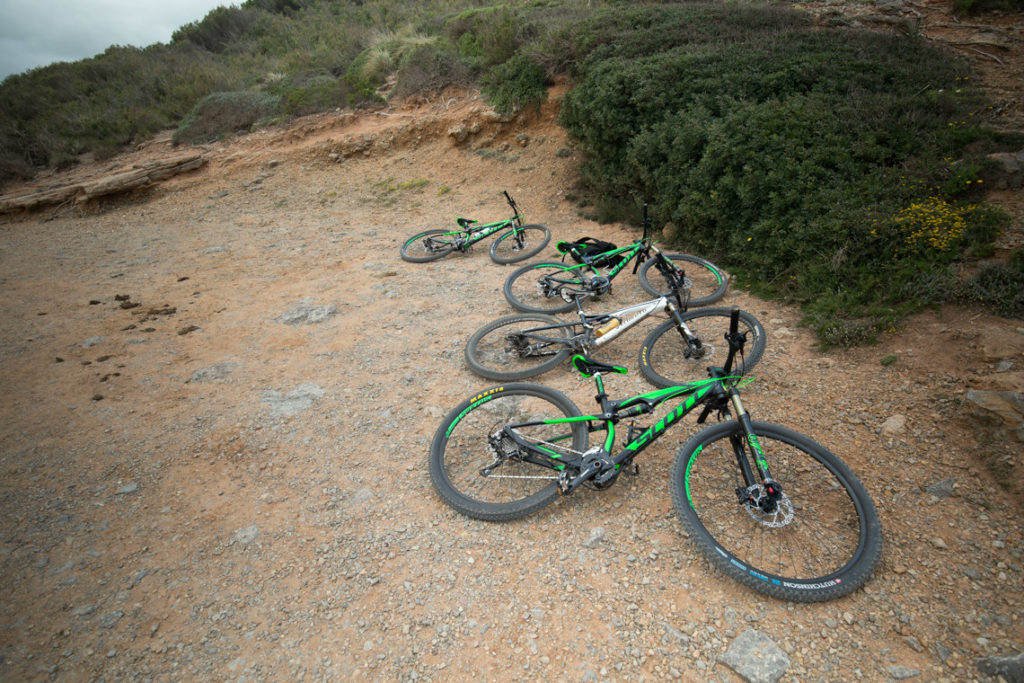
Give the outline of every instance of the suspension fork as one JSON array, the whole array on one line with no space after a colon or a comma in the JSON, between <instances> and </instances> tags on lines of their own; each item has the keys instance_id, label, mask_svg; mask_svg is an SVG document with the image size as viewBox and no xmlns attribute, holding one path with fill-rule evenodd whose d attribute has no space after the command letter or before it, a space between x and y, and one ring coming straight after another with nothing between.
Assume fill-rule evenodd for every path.
<instances>
[{"instance_id":1,"label":"suspension fork","mask_svg":"<svg viewBox=\"0 0 1024 683\"><path fill-rule=\"evenodd\" d=\"M763 483L765 496L757 500L758 507L767 512L773 511L782 493L782 488L771 476L761 445L753 429L752 422L741 401L738 392L731 390L729 401L743 432L743 436L730 436L730 441L745 483L745 487L737 489L740 504L750 503L751 489ZM753 468L747 456L748 452L753 461Z\"/></svg>"},{"instance_id":2,"label":"suspension fork","mask_svg":"<svg viewBox=\"0 0 1024 683\"><path fill-rule=\"evenodd\" d=\"M699 351L703 346L701 339L695 336L683 319L678 306L669 300L666 307L676 324L676 328L686 345L688 350L693 351Z\"/></svg>"}]
</instances>

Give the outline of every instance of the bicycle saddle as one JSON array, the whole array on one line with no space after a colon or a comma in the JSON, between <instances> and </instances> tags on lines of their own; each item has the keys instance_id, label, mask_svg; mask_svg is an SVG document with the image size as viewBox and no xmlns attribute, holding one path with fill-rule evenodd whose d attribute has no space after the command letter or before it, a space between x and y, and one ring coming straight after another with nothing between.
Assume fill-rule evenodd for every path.
<instances>
[{"instance_id":1,"label":"bicycle saddle","mask_svg":"<svg viewBox=\"0 0 1024 683\"><path fill-rule=\"evenodd\" d=\"M584 377L590 377L597 373L604 373L611 372L625 375L628 371L626 367L611 365L595 361L585 356L577 354L573 357L572 362L573 367Z\"/></svg>"},{"instance_id":2,"label":"bicycle saddle","mask_svg":"<svg viewBox=\"0 0 1024 683\"><path fill-rule=\"evenodd\" d=\"M456 219L457 224L464 229L468 227L468 226L478 222L475 220L460 217Z\"/></svg>"}]
</instances>

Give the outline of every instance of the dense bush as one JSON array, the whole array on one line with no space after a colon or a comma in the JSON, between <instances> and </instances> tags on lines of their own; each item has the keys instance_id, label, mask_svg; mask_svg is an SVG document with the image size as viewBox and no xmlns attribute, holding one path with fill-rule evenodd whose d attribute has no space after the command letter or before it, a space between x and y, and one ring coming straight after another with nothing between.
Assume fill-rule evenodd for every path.
<instances>
[{"instance_id":1,"label":"dense bush","mask_svg":"<svg viewBox=\"0 0 1024 683\"><path fill-rule=\"evenodd\" d=\"M1008 11L1019 11L1024 10L1024 0L954 0L953 5L954 11L959 14L974 15L984 14L983 13L1003 10Z\"/></svg>"},{"instance_id":2,"label":"dense bush","mask_svg":"<svg viewBox=\"0 0 1024 683\"><path fill-rule=\"evenodd\" d=\"M396 97L407 97L415 94L442 90L449 86L469 86L473 81L471 69L452 52L443 49L434 44L425 44L417 47L406 55L399 64L396 75L397 81L392 94Z\"/></svg>"},{"instance_id":3,"label":"dense bush","mask_svg":"<svg viewBox=\"0 0 1024 683\"><path fill-rule=\"evenodd\" d=\"M482 69L502 63L511 58L523 42L519 34L520 23L517 13L507 5L496 6L469 10L454 17L448 21L445 28L447 36L456 45L461 56L469 61L475 68Z\"/></svg>"},{"instance_id":4,"label":"dense bush","mask_svg":"<svg viewBox=\"0 0 1024 683\"><path fill-rule=\"evenodd\" d=\"M221 6L209 12L203 20L191 23L181 27L172 34L172 42L188 41L211 52L218 53L225 51L249 33L259 19L258 12L249 8L234 6L229 7Z\"/></svg>"},{"instance_id":5,"label":"dense bush","mask_svg":"<svg viewBox=\"0 0 1024 683\"><path fill-rule=\"evenodd\" d=\"M344 79L337 78L327 73L312 73L292 76L277 82L273 86L268 88L269 92L279 97L281 113L290 116L304 115L339 107L345 107L351 103L350 88Z\"/></svg>"},{"instance_id":6,"label":"dense bush","mask_svg":"<svg viewBox=\"0 0 1024 683\"><path fill-rule=\"evenodd\" d=\"M980 164L970 158L997 147L999 138L968 122L984 103L967 84L968 65L917 40L862 31L807 29L802 16L776 11L743 11L704 6L625 10L597 17L579 35L594 45L579 67L580 83L565 98L560 119L590 155L582 170L584 178L612 217L642 200L650 201L655 214L679 227L687 248L719 261L737 274L740 284L802 304L810 324L825 344L861 343L886 330L907 312L951 298L957 284L948 265L961 257L964 248L978 248L992 239L1006 217L972 206L968 200L977 193ZM650 24L678 27L661 42L643 40L642 31Z\"/></svg>"},{"instance_id":7,"label":"dense bush","mask_svg":"<svg viewBox=\"0 0 1024 683\"><path fill-rule=\"evenodd\" d=\"M539 108L547 96L547 79L544 69L526 56L518 55L505 62L490 69L482 79L483 91L488 97L489 101L499 113L505 114L528 107Z\"/></svg>"},{"instance_id":8,"label":"dense bush","mask_svg":"<svg viewBox=\"0 0 1024 683\"><path fill-rule=\"evenodd\" d=\"M985 264L960 287L958 294L962 301L992 308L997 314L1008 317L1024 318L1024 251L1016 250L1007 263L995 262Z\"/></svg>"},{"instance_id":9,"label":"dense bush","mask_svg":"<svg viewBox=\"0 0 1024 683\"><path fill-rule=\"evenodd\" d=\"M262 119L276 115L281 104L279 97L265 93L244 91L240 92L222 92L214 93L202 99L189 114L173 136L174 144L209 142L233 133L248 130Z\"/></svg>"}]
</instances>

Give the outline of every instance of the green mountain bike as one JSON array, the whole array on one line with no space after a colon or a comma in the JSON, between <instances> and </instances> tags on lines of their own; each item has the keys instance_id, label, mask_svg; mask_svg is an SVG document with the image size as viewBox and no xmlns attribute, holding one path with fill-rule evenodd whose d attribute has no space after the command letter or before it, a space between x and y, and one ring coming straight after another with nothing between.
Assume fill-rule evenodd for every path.
<instances>
[{"instance_id":1,"label":"green mountain bike","mask_svg":"<svg viewBox=\"0 0 1024 683\"><path fill-rule=\"evenodd\" d=\"M643 235L640 240L623 247L587 238L571 242L558 242L556 249L575 260L576 264L554 261L528 264L516 270L505 281L503 291L505 298L514 309L531 313L557 313L571 311L575 302L562 298L562 292L567 288L590 292L598 296L611 290L613 280L632 262L640 284L652 297L671 294L671 286L651 257L652 241L650 234L651 221L645 204L643 208ZM729 281L721 269L707 260L687 254L662 254L682 276L688 307L706 306L719 300L725 295Z\"/></svg>"},{"instance_id":2,"label":"green mountain bike","mask_svg":"<svg viewBox=\"0 0 1024 683\"><path fill-rule=\"evenodd\" d=\"M444 501L465 516L498 522L523 517L582 487L606 490L624 473L639 474L636 457L694 410L701 408L698 424L714 413L720 421L695 433L678 449L669 477L674 508L690 539L717 568L740 583L776 598L804 602L825 601L846 595L865 583L879 562L882 544L881 525L871 497L851 470L831 452L808 437L781 426L752 420L740 399L741 374L732 372L736 355L742 351L746 335L738 329L739 311L733 308L727 342L730 348L724 366L707 368L707 378L618 400L608 398L601 375L626 372L625 368L603 364L577 354L571 363L581 375L595 379L599 412L585 415L565 394L534 383L511 383L492 387L466 398L447 415L434 435L428 460L432 485ZM647 416L664 407L668 413L646 425L635 425L634 418ZM560 538L580 533L578 529L563 529ZM600 433L597 445L588 445L591 433Z\"/></svg>"},{"instance_id":3,"label":"green mountain bike","mask_svg":"<svg viewBox=\"0 0 1024 683\"><path fill-rule=\"evenodd\" d=\"M502 191L514 215L506 220L483 224L473 219L456 218L459 230L431 229L420 232L407 239L400 248L400 256L408 262L421 263L437 260L455 251L464 252L478 242L497 234L497 239L490 245L490 258L498 264L508 264L524 260L538 254L550 241L550 231L546 226L539 224L523 224L518 207L507 191Z\"/></svg>"}]
</instances>

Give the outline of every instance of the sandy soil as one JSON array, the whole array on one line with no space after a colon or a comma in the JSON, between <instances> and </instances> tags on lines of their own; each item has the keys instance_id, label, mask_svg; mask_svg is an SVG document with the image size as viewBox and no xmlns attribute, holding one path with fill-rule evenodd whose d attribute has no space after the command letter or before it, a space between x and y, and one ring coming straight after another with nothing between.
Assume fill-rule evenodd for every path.
<instances>
[{"instance_id":1,"label":"sandy soil","mask_svg":"<svg viewBox=\"0 0 1024 683\"><path fill-rule=\"evenodd\" d=\"M865 588L833 604L795 605L760 597L712 570L684 537L672 511L666 476L676 448L696 426L690 423L643 454L642 473L604 492L583 491L520 523L486 524L461 518L434 495L425 469L428 444L443 415L469 393L490 385L464 368L465 339L484 322L511 312L499 291L511 268L492 264L483 248L421 266L399 260L398 244L419 228L449 224L458 215L493 221L506 215L502 189L516 197L528 221L548 224L556 240L590 235L624 243L636 236L630 227L585 222L571 200L577 157L553 121L558 91L539 116L500 122L471 94L453 94L380 112L327 114L206 147L206 168L111 202L11 218L0 225L0 365L4 398L0 406L0 679L89 679L654 680L740 680L720 658L748 628L767 634L790 658L786 680L982 680L975 658L1021 651L1024 641L1019 444L997 438L964 415L968 388L1024 387L1024 324L954 307L919 315L875 347L818 353L796 310L733 290L726 298L761 319L770 341L745 400L754 417L790 426L828 445L859 474L876 501L885 528L884 560ZM650 324L610 345L600 358L636 369L635 354ZM537 378L589 406L593 388L561 370ZM172 151L164 138L128 156L75 171L94 174ZM628 274L617 280L609 305L648 298ZM616 396L650 390L637 371L608 383ZM603 541L586 543L600 527Z\"/></svg>"}]
</instances>

